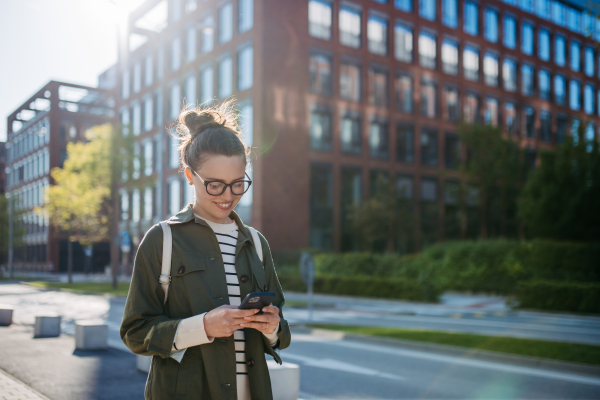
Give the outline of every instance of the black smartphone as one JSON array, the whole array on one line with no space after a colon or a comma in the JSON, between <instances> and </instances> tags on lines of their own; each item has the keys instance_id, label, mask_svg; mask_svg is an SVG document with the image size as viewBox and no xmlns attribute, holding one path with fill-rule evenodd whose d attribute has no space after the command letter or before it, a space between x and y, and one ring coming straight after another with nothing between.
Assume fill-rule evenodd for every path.
<instances>
[{"instance_id":1,"label":"black smartphone","mask_svg":"<svg viewBox=\"0 0 600 400\"><path fill-rule=\"evenodd\" d=\"M275 293L271 292L252 292L247 295L242 302L238 308L241 309L257 309L261 310L256 314L262 314L262 308L268 306L272 303L275 298Z\"/></svg>"}]
</instances>

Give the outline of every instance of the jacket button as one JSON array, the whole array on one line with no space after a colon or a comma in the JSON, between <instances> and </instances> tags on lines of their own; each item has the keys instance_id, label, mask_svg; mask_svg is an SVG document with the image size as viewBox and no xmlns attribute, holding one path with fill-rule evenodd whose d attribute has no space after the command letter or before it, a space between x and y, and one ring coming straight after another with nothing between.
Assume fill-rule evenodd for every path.
<instances>
[{"instance_id":1,"label":"jacket button","mask_svg":"<svg viewBox=\"0 0 600 400\"><path fill-rule=\"evenodd\" d=\"M252 359L249 359L246 363L249 367L253 367L255 363L254 362Z\"/></svg>"},{"instance_id":2,"label":"jacket button","mask_svg":"<svg viewBox=\"0 0 600 400\"><path fill-rule=\"evenodd\" d=\"M183 265L181 265L178 271L179 274L183 274L185 271L185 266Z\"/></svg>"},{"instance_id":3,"label":"jacket button","mask_svg":"<svg viewBox=\"0 0 600 400\"><path fill-rule=\"evenodd\" d=\"M242 283L244 283L248 281L249 280L249 276L245 274L241 276L240 279Z\"/></svg>"},{"instance_id":4,"label":"jacket button","mask_svg":"<svg viewBox=\"0 0 600 400\"><path fill-rule=\"evenodd\" d=\"M224 383L220 386L224 387L228 387L232 385L229 383Z\"/></svg>"}]
</instances>

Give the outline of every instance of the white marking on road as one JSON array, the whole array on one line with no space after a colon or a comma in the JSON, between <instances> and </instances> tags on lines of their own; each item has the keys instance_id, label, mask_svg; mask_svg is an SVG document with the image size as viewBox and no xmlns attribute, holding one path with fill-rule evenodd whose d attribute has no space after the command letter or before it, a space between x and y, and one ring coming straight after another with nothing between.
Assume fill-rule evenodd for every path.
<instances>
[{"instance_id":1,"label":"white marking on road","mask_svg":"<svg viewBox=\"0 0 600 400\"><path fill-rule=\"evenodd\" d=\"M356 366L356 365L328 358L322 359L317 359L290 353L286 351L283 358L290 358L293 360L301 362L307 366L322 368L370 376L377 376L389 379L403 381L407 379L404 377L392 374L381 372L374 369Z\"/></svg>"},{"instance_id":2,"label":"white marking on road","mask_svg":"<svg viewBox=\"0 0 600 400\"><path fill-rule=\"evenodd\" d=\"M372 344L342 340L324 339L322 341L335 346L365 351L369 351L404 357L408 357L477 368L481 368L517 374L535 376L548 379L555 379L597 386L600 386L600 378L595 378L582 375L552 371L540 368L525 367L489 361L476 360L463 357L445 355L437 354L425 351L407 350ZM302 341L304 336L309 336L311 335L294 334L293 341Z\"/></svg>"}]
</instances>

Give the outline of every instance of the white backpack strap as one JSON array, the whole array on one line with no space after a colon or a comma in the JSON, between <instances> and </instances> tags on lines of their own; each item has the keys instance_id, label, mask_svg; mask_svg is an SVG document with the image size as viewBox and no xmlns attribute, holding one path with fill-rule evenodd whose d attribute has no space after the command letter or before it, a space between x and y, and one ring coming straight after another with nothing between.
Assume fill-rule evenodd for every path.
<instances>
[{"instance_id":1,"label":"white backpack strap","mask_svg":"<svg viewBox=\"0 0 600 400\"><path fill-rule=\"evenodd\" d=\"M161 285L165 294L164 301L163 305L167 301L169 285L171 281L170 271L171 267L172 249L172 232L170 227L165 221L161 221L160 224L163 231L163 249L162 262L161 273L159 277L159 282Z\"/></svg>"},{"instance_id":2,"label":"white backpack strap","mask_svg":"<svg viewBox=\"0 0 600 400\"><path fill-rule=\"evenodd\" d=\"M255 246L254 246L261 262L263 262L263 254L261 242L257 232L253 227L248 226L248 228L250 232Z\"/></svg>"}]
</instances>

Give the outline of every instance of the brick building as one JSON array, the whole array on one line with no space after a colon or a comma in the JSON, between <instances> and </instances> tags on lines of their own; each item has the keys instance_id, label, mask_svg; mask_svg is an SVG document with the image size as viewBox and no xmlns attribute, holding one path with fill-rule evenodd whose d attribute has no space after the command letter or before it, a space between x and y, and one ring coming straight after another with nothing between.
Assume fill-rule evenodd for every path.
<instances>
[{"instance_id":1,"label":"brick building","mask_svg":"<svg viewBox=\"0 0 600 400\"><path fill-rule=\"evenodd\" d=\"M37 215L33 208L44 205L43 191L54 182L49 174L52 168L62 166L67 156L67 143L83 140L85 130L95 125L111 121L114 116L111 91L56 81L50 81L8 116L7 123L6 162L6 193L12 198L15 231L19 225L24 229L23 245L15 244L13 260L17 268L22 270L55 271L66 271L67 259L67 242L65 238L57 234L49 224L48 215ZM100 243L94 246L93 270L103 270L104 265L109 263L109 245ZM78 244L73 247L74 270L78 271L83 269L83 249Z\"/></svg>"},{"instance_id":2,"label":"brick building","mask_svg":"<svg viewBox=\"0 0 600 400\"><path fill-rule=\"evenodd\" d=\"M455 205L448 191L461 183L458 168L461 151L455 131L460 120L498 125L524 148L532 166L540 149L551 148L580 124L585 124L586 140L596 140L600 123L600 60L598 46L599 21L585 12L583 0L490 0L484 3L474 0L149 0L130 15L128 31L121 43L117 74L117 110L120 122L135 134L144 167L134 178L154 182L143 189L121 190L121 230L130 232L135 246L150 225L175 213L193 196L178 169L179 159L166 128L180 112L181 104L237 97L244 131L255 148L252 189L237 207L244 220L263 232L274 249L313 247L336 250L354 250L357 243L345 221L348 206L369 197L379 176L394 181L405 197L413 202L416 223L413 236L396 250L411 251L436 240L476 235L475 217L460 229L447 211Z\"/></svg>"}]
</instances>

